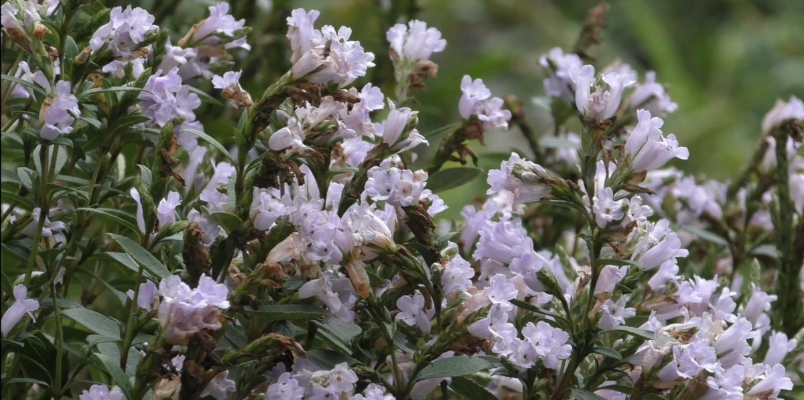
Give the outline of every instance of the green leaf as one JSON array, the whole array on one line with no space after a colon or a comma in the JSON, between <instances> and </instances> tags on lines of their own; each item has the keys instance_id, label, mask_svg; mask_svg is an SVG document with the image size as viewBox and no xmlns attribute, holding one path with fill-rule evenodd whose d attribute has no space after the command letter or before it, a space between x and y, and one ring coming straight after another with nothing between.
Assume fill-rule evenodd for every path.
<instances>
[{"instance_id":1,"label":"green leaf","mask_svg":"<svg viewBox=\"0 0 804 400\"><path fill-rule=\"evenodd\" d=\"M322 318L331 314L328 311L320 307L309 305L289 304L291 305L265 305L261 306L256 310L247 310L248 312L258 314L263 322L267 322L281 320L298 320Z\"/></svg>"},{"instance_id":2,"label":"green leaf","mask_svg":"<svg viewBox=\"0 0 804 400\"><path fill-rule=\"evenodd\" d=\"M605 400L604 398L598 395L588 391L581 389L572 389L573 395L574 395L576 400Z\"/></svg>"},{"instance_id":3,"label":"green leaf","mask_svg":"<svg viewBox=\"0 0 804 400\"><path fill-rule=\"evenodd\" d=\"M641 265L637 262L629 260L619 259L601 258L599 261L599 265L630 266L632 266L637 268L641 268Z\"/></svg>"},{"instance_id":4,"label":"green leaf","mask_svg":"<svg viewBox=\"0 0 804 400\"><path fill-rule=\"evenodd\" d=\"M151 185L152 185L153 177L151 170L147 167L143 165L139 164L137 166L139 167L140 173L140 178L142 183L145 187L150 189Z\"/></svg>"},{"instance_id":5,"label":"green leaf","mask_svg":"<svg viewBox=\"0 0 804 400\"><path fill-rule=\"evenodd\" d=\"M450 386L451 388L464 399L473 400L499 400L491 393L485 388L471 379L464 377L453 377Z\"/></svg>"},{"instance_id":6,"label":"green leaf","mask_svg":"<svg viewBox=\"0 0 804 400\"><path fill-rule=\"evenodd\" d=\"M595 346L592 352L603 355L607 357L613 358L618 360L622 360L622 355L616 350L612 348L608 347L600 346Z\"/></svg>"},{"instance_id":7,"label":"green leaf","mask_svg":"<svg viewBox=\"0 0 804 400\"><path fill-rule=\"evenodd\" d=\"M33 191L33 179L34 171L29 168L23 167L17 167L17 173L18 177L23 186L29 191Z\"/></svg>"},{"instance_id":8,"label":"green leaf","mask_svg":"<svg viewBox=\"0 0 804 400\"><path fill-rule=\"evenodd\" d=\"M429 141L442 135L448 132L454 131L460 127L463 123L456 123L447 125L424 134L424 137Z\"/></svg>"},{"instance_id":9,"label":"green leaf","mask_svg":"<svg viewBox=\"0 0 804 400\"><path fill-rule=\"evenodd\" d=\"M141 123L147 122L151 120L150 118L142 115L138 115L127 115L117 119L109 125L109 132L114 133L127 128L135 125Z\"/></svg>"},{"instance_id":10,"label":"green leaf","mask_svg":"<svg viewBox=\"0 0 804 400\"><path fill-rule=\"evenodd\" d=\"M350 366L357 364L360 364L360 362L349 356L331 350L321 349L312 349L306 353L306 358L322 368L329 370L334 368L337 364L346 363Z\"/></svg>"},{"instance_id":11,"label":"green leaf","mask_svg":"<svg viewBox=\"0 0 804 400\"><path fill-rule=\"evenodd\" d=\"M458 356L436 360L422 370L416 379L418 381L428 379L454 377L467 375L493 367L489 362L481 358L475 357L469 357L462 355Z\"/></svg>"},{"instance_id":12,"label":"green leaf","mask_svg":"<svg viewBox=\"0 0 804 400\"><path fill-rule=\"evenodd\" d=\"M161 279L165 278L171 275L167 268L154 256L148 251L130 239L126 237L110 233L107 234L119 243L130 256L147 270Z\"/></svg>"},{"instance_id":13,"label":"green leaf","mask_svg":"<svg viewBox=\"0 0 804 400\"><path fill-rule=\"evenodd\" d=\"M23 80L6 74L0 75L3 80L7 80L23 86L33 90L42 96L47 97L47 94L43 88L33 83L29 82Z\"/></svg>"},{"instance_id":14,"label":"green leaf","mask_svg":"<svg viewBox=\"0 0 804 400\"><path fill-rule=\"evenodd\" d=\"M67 162L67 150L60 146L59 145L57 157L56 155L55 173L58 173ZM40 157L36 156L32 157L36 168L37 173L42 177L42 168L41 161ZM53 160L53 151L56 146L50 146L48 150L49 152L49 160ZM40 154L41 149L41 145L37 145L33 154L37 155ZM49 164L46 168L50 168Z\"/></svg>"},{"instance_id":15,"label":"green leaf","mask_svg":"<svg viewBox=\"0 0 804 400\"><path fill-rule=\"evenodd\" d=\"M431 175L427 182L427 188L435 193L459 187L473 180L483 172L483 169L472 167L457 167L455 168L440 170Z\"/></svg>"},{"instance_id":16,"label":"green leaf","mask_svg":"<svg viewBox=\"0 0 804 400\"><path fill-rule=\"evenodd\" d=\"M74 320L88 329L100 335L120 340L120 323L97 312L89 310L85 308L69 308L61 311L62 315Z\"/></svg>"},{"instance_id":17,"label":"green leaf","mask_svg":"<svg viewBox=\"0 0 804 400\"><path fill-rule=\"evenodd\" d=\"M613 328L603 331L604 333L609 332L616 332L629 334L629 335L647 340L654 340L654 332L642 329L632 327L628 326L618 326Z\"/></svg>"},{"instance_id":18,"label":"green leaf","mask_svg":"<svg viewBox=\"0 0 804 400\"><path fill-rule=\"evenodd\" d=\"M190 92L197 94L202 102L205 103L213 104L218 106L222 106L223 104L221 101L211 96L207 93L195 87L190 85L186 85Z\"/></svg>"},{"instance_id":19,"label":"green leaf","mask_svg":"<svg viewBox=\"0 0 804 400\"><path fill-rule=\"evenodd\" d=\"M47 387L49 387L49 384L43 381L35 379L29 378L14 378L5 382L5 384L21 383L28 384L36 384L40 386Z\"/></svg>"},{"instance_id":20,"label":"green leaf","mask_svg":"<svg viewBox=\"0 0 804 400\"><path fill-rule=\"evenodd\" d=\"M90 96L103 93L126 92L137 92L148 91L142 88L123 86L116 86L118 87L100 88L90 89L80 93L77 97L79 101L83 100Z\"/></svg>"},{"instance_id":21,"label":"green leaf","mask_svg":"<svg viewBox=\"0 0 804 400\"><path fill-rule=\"evenodd\" d=\"M135 272L138 272L139 268L138 264L126 253L114 252L107 252L106 255L113 259L113 260Z\"/></svg>"},{"instance_id":22,"label":"green leaf","mask_svg":"<svg viewBox=\"0 0 804 400\"><path fill-rule=\"evenodd\" d=\"M107 354L94 353L95 357L100 361L107 373L111 376L113 383L121 388L124 393L126 398L132 398L131 393L132 387L129 378L120 366L120 360Z\"/></svg>"},{"instance_id":23,"label":"green leaf","mask_svg":"<svg viewBox=\"0 0 804 400\"><path fill-rule=\"evenodd\" d=\"M224 212L217 212L210 214L225 230L228 235L240 228L243 224L239 217L233 214Z\"/></svg>"},{"instance_id":24,"label":"green leaf","mask_svg":"<svg viewBox=\"0 0 804 400\"><path fill-rule=\"evenodd\" d=\"M725 239L718 235L702 228L689 225L680 228L697 236L702 239L723 246L728 246L728 243Z\"/></svg>"},{"instance_id":25,"label":"green leaf","mask_svg":"<svg viewBox=\"0 0 804 400\"><path fill-rule=\"evenodd\" d=\"M330 324L319 324L318 335L324 340L335 348L342 350L344 352L351 352L350 348L350 344L353 338L359 335L362 331L358 324L348 323Z\"/></svg>"},{"instance_id":26,"label":"green leaf","mask_svg":"<svg viewBox=\"0 0 804 400\"><path fill-rule=\"evenodd\" d=\"M114 209L99 208L85 207L76 208L77 211L82 211L98 215L117 223L129 229L138 234L140 234L140 232L136 222L135 217L130 214Z\"/></svg>"},{"instance_id":27,"label":"green leaf","mask_svg":"<svg viewBox=\"0 0 804 400\"><path fill-rule=\"evenodd\" d=\"M222 146L219 142L205 133L201 131L194 129L183 129L182 132L186 132L194 135L208 143L222 154L231 164L236 166L238 164L231 155L226 148Z\"/></svg>"}]
</instances>

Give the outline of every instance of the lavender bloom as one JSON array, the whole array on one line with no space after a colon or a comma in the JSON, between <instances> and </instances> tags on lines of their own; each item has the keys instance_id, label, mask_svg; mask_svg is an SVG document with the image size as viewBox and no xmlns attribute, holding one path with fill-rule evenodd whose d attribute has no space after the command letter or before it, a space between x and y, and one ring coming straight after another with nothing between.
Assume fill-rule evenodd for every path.
<instances>
[{"instance_id":1,"label":"lavender bloom","mask_svg":"<svg viewBox=\"0 0 804 400\"><path fill-rule=\"evenodd\" d=\"M358 380L356 373L351 371L346 363L337 364L330 372L328 379L329 388L337 393L351 393Z\"/></svg>"},{"instance_id":2,"label":"lavender bloom","mask_svg":"<svg viewBox=\"0 0 804 400\"><path fill-rule=\"evenodd\" d=\"M164 330L165 339L171 344L185 344L189 337L203 329L214 330L220 329L219 310L229 308L229 303L227 299L228 291L225 285L217 283L205 275L201 275L197 289L191 289L177 276L171 276L160 282L159 291L163 297L158 310L159 321Z\"/></svg>"},{"instance_id":3,"label":"lavender bloom","mask_svg":"<svg viewBox=\"0 0 804 400\"><path fill-rule=\"evenodd\" d=\"M124 396L123 392L117 387L110 388L105 385L92 385L88 391L85 389L79 397L79 400L123 400Z\"/></svg>"},{"instance_id":4,"label":"lavender bloom","mask_svg":"<svg viewBox=\"0 0 804 400\"><path fill-rule=\"evenodd\" d=\"M575 68L581 68L583 65L579 55L572 53L564 54L561 48L556 47L551 50L540 58L540 64L542 67L554 69L552 76L544 80L543 83L548 96L560 98L568 102L573 102L573 81L569 75L569 71Z\"/></svg>"},{"instance_id":5,"label":"lavender bloom","mask_svg":"<svg viewBox=\"0 0 804 400\"><path fill-rule=\"evenodd\" d=\"M56 95L47 107L44 116L44 123L41 130L40 135L44 140L53 140L61 135L72 133L72 125L76 118L80 117L81 113L78 106L78 100L71 92L71 84L67 81L58 81L56 88Z\"/></svg>"},{"instance_id":6,"label":"lavender bloom","mask_svg":"<svg viewBox=\"0 0 804 400\"><path fill-rule=\"evenodd\" d=\"M653 170L661 167L672 158L688 159L690 153L686 147L678 147L678 143L674 135L669 135L665 138L660 129L664 121L657 117L651 118L650 112L645 110L638 110L637 114L639 122L628 138L625 147L626 153L632 157L632 168L637 172Z\"/></svg>"},{"instance_id":7,"label":"lavender bloom","mask_svg":"<svg viewBox=\"0 0 804 400\"><path fill-rule=\"evenodd\" d=\"M470 263L464 260L460 255L457 255L445 265L445 269L441 278L441 283L444 295L450 297L466 291L472 284L471 280L474 276L475 272L472 268Z\"/></svg>"},{"instance_id":8,"label":"lavender bloom","mask_svg":"<svg viewBox=\"0 0 804 400\"><path fill-rule=\"evenodd\" d=\"M534 345L536 354L541 358L546 368L557 369L561 360L568 359L572 352L572 346L566 342L569 340L569 334L560 329L551 326L544 321L540 321L536 324L529 322L522 330L522 334L528 341Z\"/></svg>"},{"instance_id":9,"label":"lavender bloom","mask_svg":"<svg viewBox=\"0 0 804 400\"><path fill-rule=\"evenodd\" d=\"M157 297L158 287L152 282L146 282L140 284L139 292L137 295L137 303L138 307L146 309L148 311L152 310L154 301ZM133 300L135 294L134 290L128 290L126 293L127 297Z\"/></svg>"},{"instance_id":10,"label":"lavender bloom","mask_svg":"<svg viewBox=\"0 0 804 400\"><path fill-rule=\"evenodd\" d=\"M652 71L648 71L645 75L645 82L637 85L632 95L630 104L632 108L643 108L649 110L654 115L660 115L664 113L672 113L677 110L678 105L672 101L666 92L664 86L656 81L656 73Z\"/></svg>"},{"instance_id":11,"label":"lavender bloom","mask_svg":"<svg viewBox=\"0 0 804 400\"><path fill-rule=\"evenodd\" d=\"M373 167L368 172L368 180L365 186L365 194L376 201L383 201L394 206L409 206L419 204L427 179L427 173L422 170L417 171L403 170L392 166L390 159L386 159L381 163L379 167Z\"/></svg>"},{"instance_id":12,"label":"lavender bloom","mask_svg":"<svg viewBox=\"0 0 804 400\"><path fill-rule=\"evenodd\" d=\"M221 2L217 4L209 7L210 16L193 27L190 43L195 46L202 45L218 45L222 40L217 35L233 37L236 31L245 26L245 19L235 20L233 16L229 14L229 3ZM236 40L225 45L226 49L239 47L250 51L250 46L243 40Z\"/></svg>"},{"instance_id":13,"label":"lavender bloom","mask_svg":"<svg viewBox=\"0 0 804 400\"><path fill-rule=\"evenodd\" d=\"M630 297L623 295L615 302L610 299L606 300L601 307L602 315L598 323L598 327L601 329L606 330L625 324L625 318L631 317L636 315L636 310L633 308L625 307Z\"/></svg>"},{"instance_id":14,"label":"lavender bloom","mask_svg":"<svg viewBox=\"0 0 804 400\"><path fill-rule=\"evenodd\" d=\"M374 54L363 49L359 42L349 40L351 33L351 29L347 27L341 27L337 31L331 26L325 26L318 30L311 30L313 22L318 15L317 11L306 15L304 10L299 9L294 11L293 15L288 18L289 29L288 36L291 40L291 45L294 51L292 56L293 66L291 70L292 76L298 79L303 79L316 84L324 84L332 81L343 87L351 83L356 79L366 74L368 68L373 67Z\"/></svg>"},{"instance_id":15,"label":"lavender bloom","mask_svg":"<svg viewBox=\"0 0 804 400\"><path fill-rule=\"evenodd\" d=\"M287 36L291 43L292 55L291 62L295 63L306 53L313 47L313 41L317 31L314 27L314 23L320 14L318 10L312 10L308 12L301 8L292 10L291 16L287 18L288 29Z\"/></svg>"},{"instance_id":16,"label":"lavender bloom","mask_svg":"<svg viewBox=\"0 0 804 400\"><path fill-rule=\"evenodd\" d=\"M218 374L209 382L200 395L201 399L209 395L217 400L225 400L229 397L229 393L236 392L236 382L230 379L227 379L229 373L228 369Z\"/></svg>"},{"instance_id":17,"label":"lavender bloom","mask_svg":"<svg viewBox=\"0 0 804 400\"><path fill-rule=\"evenodd\" d=\"M137 205L136 217L137 225L141 233L146 234L146 227L144 217L144 213L140 195L137 189L131 187L130 194L133 199Z\"/></svg>"},{"instance_id":18,"label":"lavender bloom","mask_svg":"<svg viewBox=\"0 0 804 400\"><path fill-rule=\"evenodd\" d=\"M481 79L475 79L473 82L469 75L464 75L461 84L462 96L459 105L459 109L461 116L465 119L469 119L475 112L479 103L490 98L491 94L490 90L486 87Z\"/></svg>"},{"instance_id":19,"label":"lavender bloom","mask_svg":"<svg viewBox=\"0 0 804 400\"><path fill-rule=\"evenodd\" d=\"M789 340L786 334L782 332L775 332L769 336L769 346L766 354L763 363L767 365L774 365L783 363L784 360L787 354L795 349L798 343L798 341L794 338Z\"/></svg>"},{"instance_id":20,"label":"lavender bloom","mask_svg":"<svg viewBox=\"0 0 804 400\"><path fill-rule=\"evenodd\" d=\"M461 84L462 96L459 105L459 110L463 119L469 119L475 114L479 120L483 122L483 130L489 130L497 128L507 129L508 125L507 122L511 117L510 111L503 109L503 100L497 97L491 98L491 92L486 87L481 79L472 80L468 75L464 75Z\"/></svg>"},{"instance_id":21,"label":"lavender bloom","mask_svg":"<svg viewBox=\"0 0 804 400\"><path fill-rule=\"evenodd\" d=\"M51 222L48 216L45 216L45 221L41 233L42 237L54 237L59 242L64 242L64 237L62 233L67 227L63 222L59 221ZM32 210L31 215L31 221L21 232L27 236L34 237L41 217L41 209L38 207Z\"/></svg>"},{"instance_id":22,"label":"lavender bloom","mask_svg":"<svg viewBox=\"0 0 804 400\"><path fill-rule=\"evenodd\" d=\"M106 44L116 57L131 58L135 58L134 51L140 47L139 44L144 41L146 37L150 32L158 30L158 26L153 25L154 17L146 11L138 7L133 9L128 5L125 10L120 7L114 7L111 12L110 18L110 22L102 26L95 31L90 41L90 46L94 52L99 50Z\"/></svg>"},{"instance_id":23,"label":"lavender bloom","mask_svg":"<svg viewBox=\"0 0 804 400\"><path fill-rule=\"evenodd\" d=\"M605 83L606 87L595 85L595 68L589 64L579 68L575 67L569 71L569 75L575 85L575 100L577 109L585 116L600 121L606 120L614 116L619 107L622 95L625 88L631 85L636 81L636 77L631 73L610 72L602 75L601 79ZM595 87L595 92L591 91L591 87Z\"/></svg>"},{"instance_id":24,"label":"lavender bloom","mask_svg":"<svg viewBox=\"0 0 804 400\"><path fill-rule=\"evenodd\" d=\"M24 81L36 84L49 93L51 89L50 84L42 71L32 72L28 63L22 60L18 65L14 77L18 78ZM8 98L22 98L26 99L31 97L35 97L36 92L32 89L23 86L15 84ZM10 5L11 3L6 3L2 6Z\"/></svg>"},{"instance_id":25,"label":"lavender bloom","mask_svg":"<svg viewBox=\"0 0 804 400\"><path fill-rule=\"evenodd\" d=\"M764 117L762 123L762 132L766 135L770 135L772 130L780 125L784 122L790 120L795 120L800 121L804 120L804 102L792 95L787 103L778 98L774 106Z\"/></svg>"},{"instance_id":26,"label":"lavender bloom","mask_svg":"<svg viewBox=\"0 0 804 400\"><path fill-rule=\"evenodd\" d=\"M253 191L253 197L250 214L254 222L254 228L265 231L270 230L279 218L288 215L291 210L282 200L280 191L275 188L263 189L255 187Z\"/></svg>"},{"instance_id":27,"label":"lavender bloom","mask_svg":"<svg viewBox=\"0 0 804 400\"><path fill-rule=\"evenodd\" d=\"M545 170L539 165L523 159L517 153L512 153L509 160L502 162L499 170L491 170L488 175L487 183L491 186L486 194L493 194L505 191L512 194L514 199L514 205L524 204L540 200L548 195L551 190L549 185L545 179L548 176Z\"/></svg>"},{"instance_id":28,"label":"lavender bloom","mask_svg":"<svg viewBox=\"0 0 804 400\"><path fill-rule=\"evenodd\" d=\"M181 204L181 199L179 193L171 191L166 198L162 199L156 209L159 229L168 224L176 221L175 209Z\"/></svg>"},{"instance_id":29,"label":"lavender bloom","mask_svg":"<svg viewBox=\"0 0 804 400\"><path fill-rule=\"evenodd\" d=\"M280 376L278 380L269 386L266 395L266 400L302 400L304 393L304 388L300 386L298 381L292 378L290 373L286 372Z\"/></svg>"},{"instance_id":30,"label":"lavender bloom","mask_svg":"<svg viewBox=\"0 0 804 400\"><path fill-rule=\"evenodd\" d=\"M390 28L386 34L386 37L390 44L391 48L403 62L416 62L429 60L432 53L442 52L446 46L446 40L441 38L441 32L435 28L427 28L427 23L417 20L410 20L407 25L401 24L397 24Z\"/></svg>"},{"instance_id":31,"label":"lavender bloom","mask_svg":"<svg viewBox=\"0 0 804 400\"><path fill-rule=\"evenodd\" d=\"M26 313L33 319L34 319L33 311L39 310L39 302L34 299L27 299L27 288L22 285L16 285L13 289L14 302L4 313L0 322L2 334L5 336L16 326Z\"/></svg>"},{"instance_id":32,"label":"lavender bloom","mask_svg":"<svg viewBox=\"0 0 804 400\"><path fill-rule=\"evenodd\" d=\"M416 291L412 296L408 295L400 297L396 303L397 307L400 311L395 318L398 322L400 320L409 326L417 326L423 333L429 333L431 329L430 320L434 314L434 309L425 310L425 301L423 296L420 292Z\"/></svg>"},{"instance_id":33,"label":"lavender bloom","mask_svg":"<svg viewBox=\"0 0 804 400\"><path fill-rule=\"evenodd\" d=\"M690 253L685 249L681 249L681 242L676 233L669 228L669 221L663 219L654 224L649 222L645 224L642 235L637 244L631 259L640 262L643 269L648 270L658 267L667 260L681 257L685 257Z\"/></svg>"}]
</instances>

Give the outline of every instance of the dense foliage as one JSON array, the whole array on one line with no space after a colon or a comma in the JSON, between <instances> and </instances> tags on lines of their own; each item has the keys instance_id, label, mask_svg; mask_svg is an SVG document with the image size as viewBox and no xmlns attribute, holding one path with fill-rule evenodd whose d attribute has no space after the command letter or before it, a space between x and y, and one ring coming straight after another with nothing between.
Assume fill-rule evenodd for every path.
<instances>
[{"instance_id":1,"label":"dense foliage","mask_svg":"<svg viewBox=\"0 0 804 400\"><path fill-rule=\"evenodd\" d=\"M348 27L318 26L319 11L298 9L281 16L287 30L289 70L257 95L241 88L237 54L262 51L225 2L209 7L209 15L178 36L155 24L154 15L135 6L107 8L96 2L9 0L3 3L2 148L2 399L180 399L355 400L426 399L773 399L800 396L804 377L803 265L804 261L804 159L800 154L804 103L796 97L778 101L757 128L758 148L734 180L725 183L687 175L666 165L691 154L664 125L663 117L679 109L653 71L638 73L627 64L593 65L592 48L601 42L608 8L604 3L590 10L574 49L553 49L540 58L546 96L540 100L553 119L549 133L535 133L518 97L495 97L482 80L465 75L453 95L461 121L433 121L443 128L421 134L416 96L437 78L439 54L448 46L440 31L419 20L401 21L387 30L388 55L367 52ZM483 175L488 188L454 220L440 216L447 206L438 193L464 184ZM483 143L487 132L522 133L530 148L509 154L478 156L469 143ZM384 61L393 71L394 93L384 93L385 82L367 82L367 71ZM222 132L205 124L208 110L223 110L238 122ZM477 167L480 157L494 158L500 167L486 172Z\"/></svg>"}]
</instances>

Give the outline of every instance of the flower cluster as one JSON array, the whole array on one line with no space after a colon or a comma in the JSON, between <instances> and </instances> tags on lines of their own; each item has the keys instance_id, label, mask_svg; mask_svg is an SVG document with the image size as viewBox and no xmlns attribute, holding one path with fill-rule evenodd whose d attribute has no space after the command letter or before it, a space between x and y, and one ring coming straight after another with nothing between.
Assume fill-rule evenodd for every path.
<instances>
[{"instance_id":1,"label":"flower cluster","mask_svg":"<svg viewBox=\"0 0 804 400\"><path fill-rule=\"evenodd\" d=\"M667 164L691 157L673 134L664 135L662 117L678 108L652 71L640 82L634 69L619 62L596 70L583 49L571 54L555 48L541 58L554 124L549 133L537 141L517 98L495 97L483 81L466 75L452 90L460 121L426 137L419 132L420 106L412 97L438 69L431 59L447 49L440 31L417 19L394 25L385 34L393 77L368 73L375 60L345 27L313 26L321 13L297 8L278 20L289 41L287 71L255 98L240 81L254 69L236 53L266 44L247 40L249 29L224 2L209 7L209 15L178 37L154 24L157 18L140 8L19 0L2 5L2 25L21 61L4 77L2 242L3 246L3 400L78 396L82 400L200 399L338 400L509 399L777 399L802 382L804 336L801 319L804 218L804 159L800 154L804 105L795 97L777 103L763 121L758 150L740 178L724 183L685 174ZM510 125L526 134L533 154L505 153L486 175L483 195L450 220L440 193L481 176L477 153L465 143ZM437 146L431 161L423 150L432 140ZM76 31L72 19L87 22Z\"/></svg>"}]
</instances>

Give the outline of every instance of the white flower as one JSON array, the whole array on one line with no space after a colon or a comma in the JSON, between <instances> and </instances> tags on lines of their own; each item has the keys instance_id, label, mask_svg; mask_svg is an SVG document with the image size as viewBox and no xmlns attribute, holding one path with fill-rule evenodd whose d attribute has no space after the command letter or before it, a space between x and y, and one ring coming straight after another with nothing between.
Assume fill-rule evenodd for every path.
<instances>
[{"instance_id":1,"label":"white flower","mask_svg":"<svg viewBox=\"0 0 804 400\"><path fill-rule=\"evenodd\" d=\"M610 299L606 300L601 307L602 314L598 324L599 329L607 330L625 323L625 318L631 317L636 315L636 309L626 307L627 302L630 298L630 296L623 295L615 302Z\"/></svg>"},{"instance_id":2,"label":"white flower","mask_svg":"<svg viewBox=\"0 0 804 400\"><path fill-rule=\"evenodd\" d=\"M441 38L441 32L435 28L428 28L425 22L417 20L410 20L407 26L403 24L397 24L390 28L386 34L386 37L389 42L391 47L403 62L415 62L429 60L432 53L441 52L446 48L446 40Z\"/></svg>"},{"instance_id":3,"label":"white flower","mask_svg":"<svg viewBox=\"0 0 804 400\"><path fill-rule=\"evenodd\" d=\"M39 135L44 139L49 140L53 140L62 135L72 133L72 125L76 118L81 116L77 98L71 92L71 84L67 81L59 81L56 86L56 94L49 106L47 106L44 116L44 124Z\"/></svg>"},{"instance_id":4,"label":"white flower","mask_svg":"<svg viewBox=\"0 0 804 400\"><path fill-rule=\"evenodd\" d=\"M175 209L181 204L181 198L178 192L172 191L169 192L167 197L161 200L157 207L157 212L158 226L161 228L168 224L176 221Z\"/></svg>"},{"instance_id":5,"label":"white flower","mask_svg":"<svg viewBox=\"0 0 804 400\"><path fill-rule=\"evenodd\" d=\"M139 292L137 295L137 306L150 311L153 309L153 305L154 301L157 297L157 293L158 291L157 287L154 283L149 281L150 282L141 283L139 287ZM126 293L129 298L133 300L135 294L134 290L128 290Z\"/></svg>"},{"instance_id":6,"label":"white flower","mask_svg":"<svg viewBox=\"0 0 804 400\"><path fill-rule=\"evenodd\" d=\"M281 375L277 381L269 386L266 395L266 400L302 400L304 396L304 388L300 386L298 381L292 378L290 373L286 372Z\"/></svg>"},{"instance_id":7,"label":"white flower","mask_svg":"<svg viewBox=\"0 0 804 400\"><path fill-rule=\"evenodd\" d=\"M13 290L14 302L8 308L2 316L1 324L1 329L3 336L6 336L17 324L24 316L26 313L34 319L33 311L39 310L39 302L34 299L27 299L27 288L21 284L14 286Z\"/></svg>"},{"instance_id":8,"label":"white flower","mask_svg":"<svg viewBox=\"0 0 804 400\"><path fill-rule=\"evenodd\" d=\"M48 216L45 216L44 224L41 233L42 237L53 237L58 242L63 242L64 238L63 231L66 230L67 226L64 222L59 221L51 222ZM32 209L31 216L31 221L22 231L23 234L30 237L34 237L36 234L41 216L41 209L39 207Z\"/></svg>"},{"instance_id":9,"label":"white flower","mask_svg":"<svg viewBox=\"0 0 804 400\"><path fill-rule=\"evenodd\" d=\"M341 27L337 31L331 26L325 26L318 30L313 30L310 47L295 60L291 70L292 76L298 79L303 79L316 84L336 83L343 87L351 83L356 79L366 74L368 68L373 67L374 54L370 52L365 52L359 42L348 40L352 32L349 27ZM291 38L294 54L293 58L296 59L296 39L299 44L299 51L308 46L304 42L308 33L307 28L299 29L298 36L295 30L297 21L295 15L287 20L290 26L288 34ZM302 26L312 22L308 15ZM312 19L318 16L316 12ZM305 13L301 9L300 14Z\"/></svg>"},{"instance_id":10,"label":"white flower","mask_svg":"<svg viewBox=\"0 0 804 400\"><path fill-rule=\"evenodd\" d=\"M471 280L474 276L475 272L472 268L470 263L464 260L460 255L457 255L446 264L443 274L441 277L441 283L444 295L450 297L463 292L467 290L472 284Z\"/></svg>"},{"instance_id":11,"label":"white flower","mask_svg":"<svg viewBox=\"0 0 804 400\"><path fill-rule=\"evenodd\" d=\"M137 7L133 9L128 5L125 10L120 7L114 7L111 11L110 18L110 22L102 26L95 31L89 43L93 51L98 51L106 44L116 57L133 58L133 52L139 48L139 44L144 41L148 33L158 30L158 26L153 24L155 18L142 8Z\"/></svg>"},{"instance_id":12,"label":"white flower","mask_svg":"<svg viewBox=\"0 0 804 400\"><path fill-rule=\"evenodd\" d=\"M397 307L400 311L395 318L397 321L401 321L410 326L417 326L423 333L429 333L431 329L431 325L430 320L435 310L425 310L425 300L422 294L418 290L412 295L401 296L396 303Z\"/></svg>"},{"instance_id":13,"label":"white flower","mask_svg":"<svg viewBox=\"0 0 804 400\"><path fill-rule=\"evenodd\" d=\"M329 386L328 387L338 393L342 393L344 392L349 393L354 389L354 385L358 380L357 375L350 369L346 363L338 364L330 371L328 381Z\"/></svg>"},{"instance_id":14,"label":"white flower","mask_svg":"<svg viewBox=\"0 0 804 400\"><path fill-rule=\"evenodd\" d=\"M79 394L79 400L121 400L125 397L123 393L118 387L114 387L110 390L109 386L103 385L92 385L88 391L84 390L80 396Z\"/></svg>"},{"instance_id":15,"label":"white flower","mask_svg":"<svg viewBox=\"0 0 804 400\"><path fill-rule=\"evenodd\" d=\"M236 385L234 380L227 379L229 373L228 369L218 374L209 382L200 395L201 399L209 395L217 400L226 400L229 396L228 394L236 391Z\"/></svg>"},{"instance_id":16,"label":"white flower","mask_svg":"<svg viewBox=\"0 0 804 400\"><path fill-rule=\"evenodd\" d=\"M518 205L537 201L549 195L551 189L545 178L549 177L545 170L539 165L523 159L517 153L511 153L510 159L502 162L499 170L491 170L488 175L487 181L490 187L486 194L495 194L504 191L509 192L513 195L514 201L514 205Z\"/></svg>"},{"instance_id":17,"label":"white flower","mask_svg":"<svg viewBox=\"0 0 804 400\"><path fill-rule=\"evenodd\" d=\"M269 148L272 150L279 151L288 149L292 152L297 152L307 148L303 142L305 138L304 128L299 120L294 117L290 117L287 122L287 126L282 128L271 135L269 139Z\"/></svg>"}]
</instances>

